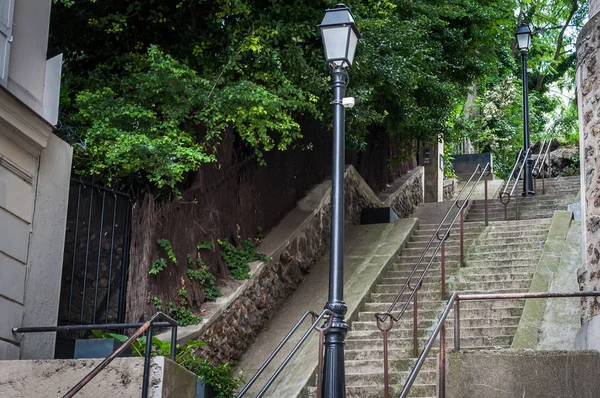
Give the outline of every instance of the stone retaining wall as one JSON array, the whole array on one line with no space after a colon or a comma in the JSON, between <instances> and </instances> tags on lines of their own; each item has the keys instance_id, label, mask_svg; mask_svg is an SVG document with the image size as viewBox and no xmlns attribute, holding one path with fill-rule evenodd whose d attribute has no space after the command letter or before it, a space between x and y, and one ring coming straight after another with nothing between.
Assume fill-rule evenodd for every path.
<instances>
[{"instance_id":1,"label":"stone retaining wall","mask_svg":"<svg viewBox=\"0 0 600 398\"><path fill-rule=\"evenodd\" d=\"M583 28L579 35L577 43L577 87L579 114L582 182L582 216L585 260L585 268L579 277L580 283L583 290L597 290L600 286L600 240L598 236L600 229L600 165L600 151L599 147L600 137L600 91L600 13L596 13ZM583 320L587 320L600 314L600 298L589 298L583 300Z\"/></svg>"},{"instance_id":2,"label":"stone retaining wall","mask_svg":"<svg viewBox=\"0 0 600 398\"><path fill-rule=\"evenodd\" d=\"M457 184L457 180L453 178L444 181L443 193L443 197L444 201L450 201L454 196L456 192Z\"/></svg>"},{"instance_id":3,"label":"stone retaining wall","mask_svg":"<svg viewBox=\"0 0 600 398\"><path fill-rule=\"evenodd\" d=\"M184 328L180 333L181 339L201 338L207 345L202 354L214 362L228 362L235 364L252 343L267 321L277 310L285 298L295 290L318 259L328 252L330 237L330 207L331 193L330 182L325 182L311 191L305 200L301 201L296 211L305 215L304 220L299 220L295 227L288 227L288 236L271 236L280 233L277 226L258 249L271 257L272 261L253 263L251 270L252 278L246 281L228 297L221 298L217 302L225 303L200 325ZM345 194L346 222L355 224L359 222L362 209L368 207L392 206L401 217L407 217L417 205L423 201L423 167L417 168L404 184L383 203L378 198L353 167L349 165L345 174ZM307 212L308 203L313 203L311 213ZM264 245L269 245L272 250L264 250ZM271 238L279 243L267 242ZM169 338L167 333L162 339Z\"/></svg>"}]
</instances>

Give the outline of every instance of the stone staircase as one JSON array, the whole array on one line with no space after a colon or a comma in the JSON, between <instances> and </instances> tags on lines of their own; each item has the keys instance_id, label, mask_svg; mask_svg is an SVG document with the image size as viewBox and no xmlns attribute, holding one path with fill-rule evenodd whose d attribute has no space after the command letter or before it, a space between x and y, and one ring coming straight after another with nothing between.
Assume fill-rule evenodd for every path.
<instances>
[{"instance_id":1,"label":"stone staircase","mask_svg":"<svg viewBox=\"0 0 600 398\"><path fill-rule=\"evenodd\" d=\"M532 197L519 197L519 218L524 219L528 219L551 218L554 210L561 209L566 210L567 206L574 202L579 192L580 181L580 177L569 177L549 178L545 180L545 194L542 194L542 185L541 180L537 180L536 187L537 195ZM490 198L488 206L488 220L493 221L497 221L504 220L504 206L498 198ZM467 221L471 222L480 221L484 221L484 205L486 203L482 200L475 200L467 217ZM515 219L515 198L513 197L508 205L508 219ZM514 193L520 195L522 191L522 181L519 181ZM511 191L514 184L510 184L506 192Z\"/></svg>"},{"instance_id":2,"label":"stone staircase","mask_svg":"<svg viewBox=\"0 0 600 398\"><path fill-rule=\"evenodd\" d=\"M459 265L460 258L458 220L446 244L446 292L459 291L463 293L522 292L528 291L547 236L554 210L564 210L577 198L579 178L559 178L545 181L547 194L521 200L521 220L504 220L504 209L493 204L499 200L490 201L490 224L486 227L483 223L483 201L474 201L465 223L465 254L463 267ZM367 297L356 319L352 320L346 339L346 385L348 397L383 397L383 333L377 329L374 313L387 310L400 288L405 282L436 228L436 224L421 224L392 267ZM498 301L470 301L461 304L461 349L490 350L509 348L518 327L525 300L502 300ZM401 320L395 324L389 335L390 392L393 397L398 395L416 360L413 353L413 307L412 302ZM441 298L441 261L438 252L418 294L418 335L419 349L423 348L446 302ZM409 396L414 397L436 397L438 344L436 345L423 366ZM453 348L453 315L450 314L447 326L447 342L449 350ZM304 396L316 396L314 386L306 388ZM396 310L400 309L411 291L405 293ZM430 248L426 261L434 253ZM415 283L421 272L412 277Z\"/></svg>"}]
</instances>

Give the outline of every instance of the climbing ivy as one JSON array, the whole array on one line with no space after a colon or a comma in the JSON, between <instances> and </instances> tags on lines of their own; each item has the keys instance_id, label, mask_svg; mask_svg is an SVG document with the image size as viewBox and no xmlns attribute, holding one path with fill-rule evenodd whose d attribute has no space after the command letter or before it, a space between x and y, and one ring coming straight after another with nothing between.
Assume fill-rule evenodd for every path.
<instances>
[{"instance_id":1,"label":"climbing ivy","mask_svg":"<svg viewBox=\"0 0 600 398\"><path fill-rule=\"evenodd\" d=\"M230 274L234 279L241 280L250 278L250 268L249 263L257 260L264 261L270 260L269 258L263 254L256 251L255 244L249 239L245 239L240 247L236 247L227 240L217 240L220 248L220 254L224 262L227 264Z\"/></svg>"}]
</instances>

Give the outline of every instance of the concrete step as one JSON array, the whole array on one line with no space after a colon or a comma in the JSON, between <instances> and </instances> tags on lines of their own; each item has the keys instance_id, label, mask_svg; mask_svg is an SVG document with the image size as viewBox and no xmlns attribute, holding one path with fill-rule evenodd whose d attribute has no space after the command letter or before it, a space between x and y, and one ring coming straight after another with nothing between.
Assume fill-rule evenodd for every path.
<instances>
[{"instance_id":1,"label":"concrete step","mask_svg":"<svg viewBox=\"0 0 600 398\"><path fill-rule=\"evenodd\" d=\"M523 308L524 303L524 299L517 299L513 300L508 299L504 300L476 301L464 301L459 304L462 312L473 310L489 310L493 315L497 310L501 311L506 308ZM418 308L419 314L424 313L432 313L438 315L430 316L430 319L437 319L443 308L444 302L435 297L436 300L427 299L419 296L418 303ZM362 312L368 313L385 312L389 310L391 302L376 302L372 301L363 304ZM412 318L413 303L410 303L402 318ZM404 307L404 302L396 305L393 313L395 317L399 316L400 310Z\"/></svg>"},{"instance_id":2,"label":"concrete step","mask_svg":"<svg viewBox=\"0 0 600 398\"><path fill-rule=\"evenodd\" d=\"M523 201L519 200L519 209L531 211L537 209L557 209L568 206L573 201L564 199L557 199L553 200L539 201L533 202ZM469 212L469 217L475 215L481 215L485 213L485 204L477 204L472 207ZM488 213L500 212L504 213L504 205L501 203L488 203ZM509 212L515 208L515 202L511 201L508 205L507 208Z\"/></svg>"},{"instance_id":3,"label":"concrete step","mask_svg":"<svg viewBox=\"0 0 600 398\"><path fill-rule=\"evenodd\" d=\"M513 230L517 229L526 228L533 225L535 229L535 225L541 224L549 226L551 221L552 220L511 220L509 221L496 221L492 226L498 228L509 228ZM431 237L437 229L438 226L433 224L424 224L419 226L419 230L415 231L415 236L427 236ZM466 233L474 233L482 231L487 227L482 223L469 223L464 225L464 229ZM452 227L451 232L458 231L460 230L460 226L458 222ZM442 228L441 231L445 231L448 228ZM516 225L519 228L515 228Z\"/></svg>"},{"instance_id":4,"label":"concrete step","mask_svg":"<svg viewBox=\"0 0 600 398\"><path fill-rule=\"evenodd\" d=\"M516 279L511 281L485 281L471 280L454 283L449 284L449 291L477 291L502 290L515 289L524 290L528 290L531 284L531 278L520 280Z\"/></svg>"},{"instance_id":5,"label":"concrete step","mask_svg":"<svg viewBox=\"0 0 600 398\"><path fill-rule=\"evenodd\" d=\"M465 278L477 276L478 280L485 281L489 283L500 282L509 282L513 280L531 280L533 273L531 272L520 272L508 273L504 272L486 273L474 274L466 273L464 274L461 272L459 277L454 277L451 275L446 276L446 282L454 280L458 282ZM380 281L380 285L388 285L403 286L407 280L408 273L404 275L393 276L398 274L398 271L393 271ZM420 290L425 291L430 286L439 287L441 280L441 271L434 274L429 272L426 275L423 279L423 286ZM419 275L416 275L411 278L411 283L413 284L417 283L419 279Z\"/></svg>"},{"instance_id":6,"label":"concrete step","mask_svg":"<svg viewBox=\"0 0 600 398\"><path fill-rule=\"evenodd\" d=\"M346 358L345 363L345 369L347 374L358 373L364 370L367 373L376 373L383 372L383 367L384 363L383 358L383 351L381 357L370 358L366 359L350 359ZM389 366L390 370L401 371L411 369L414 365L416 361L414 357L408 356L389 358ZM436 356L428 356L424 365L425 368L435 369L436 363Z\"/></svg>"},{"instance_id":7,"label":"concrete step","mask_svg":"<svg viewBox=\"0 0 600 398\"><path fill-rule=\"evenodd\" d=\"M519 272L525 272L522 270L529 268L535 268L539 259L539 255L534 257L505 259L499 260L477 260L467 259L464 266L460 268L462 273L466 271L476 273L478 272L483 273L489 273L488 268L502 268L506 271L509 269L519 269Z\"/></svg>"},{"instance_id":8,"label":"concrete step","mask_svg":"<svg viewBox=\"0 0 600 398\"><path fill-rule=\"evenodd\" d=\"M546 211L539 210L529 212L520 210L519 213L519 219L531 219L552 218L555 209L551 209ZM498 214L489 215L488 218L489 221L504 220L504 213ZM484 216L474 216L469 218L468 222L479 222L484 221ZM512 218L510 212L508 215L508 219ZM512 217L515 217L513 212Z\"/></svg>"},{"instance_id":9,"label":"concrete step","mask_svg":"<svg viewBox=\"0 0 600 398\"><path fill-rule=\"evenodd\" d=\"M463 328L478 330L477 328L518 326L520 319L520 313L518 316L494 317L484 318L478 317L474 317L473 312L465 311L461 315L460 326ZM412 313L410 317L406 315L397 322L395 322L390 334L396 337L405 337L405 332L412 336L413 326ZM375 317L365 321L356 321L352 323L352 332L379 331ZM418 329L424 332L428 331L429 327L435 324L439 317L434 315L430 318L426 317L426 314L432 314L432 310L425 313L419 312ZM449 325L453 325L454 321L452 318L447 321Z\"/></svg>"},{"instance_id":10,"label":"concrete step","mask_svg":"<svg viewBox=\"0 0 600 398\"><path fill-rule=\"evenodd\" d=\"M383 362L380 360L381 367L376 370L353 371L346 370L346 388L351 387L370 386L374 389L383 388ZM409 369L407 366L404 371L398 371L394 368L390 366L389 377L389 384L404 384L410 373ZM435 369L435 364L433 364L432 370L421 369L419 373L420 383L435 384L437 377L437 373Z\"/></svg>"},{"instance_id":11,"label":"concrete step","mask_svg":"<svg viewBox=\"0 0 600 398\"><path fill-rule=\"evenodd\" d=\"M475 252L469 253L466 257L466 261L474 261L489 260L493 261L500 258L503 259L525 259L525 258L534 260L539 258L541 254L541 249L530 250L512 251L492 251L491 249L496 249L496 247L490 248L489 247L490 251L480 252Z\"/></svg>"},{"instance_id":12,"label":"concrete step","mask_svg":"<svg viewBox=\"0 0 600 398\"><path fill-rule=\"evenodd\" d=\"M472 241L476 239L516 239L547 235L549 225L541 225L539 228L533 229L533 225L524 230L516 228L511 229L513 230L499 231L495 230L493 225L489 225L491 226L485 230L474 232L465 232L464 237L465 241ZM422 244L423 249L431 237L431 235L425 235L421 236L413 236L409 242L410 245ZM460 241L460 234L457 232L450 235L446 241L446 245L458 244ZM436 238L434 242L438 242Z\"/></svg>"},{"instance_id":13,"label":"concrete step","mask_svg":"<svg viewBox=\"0 0 600 398\"><path fill-rule=\"evenodd\" d=\"M461 325L460 333L461 338L478 337L486 337L491 338L495 336L513 336L518 327L518 322L515 324L501 324L490 326L477 326L469 327ZM379 338L383 338L383 333L375 327L364 330L353 330L347 334L346 342L355 341L371 341ZM402 329L393 327L389 332L389 341L397 341L397 344L406 343L412 344L413 334L413 328L408 328ZM423 329L417 328L417 336L424 339L429 337L431 333L430 328ZM449 326L446 333L449 338L453 337L453 330ZM436 320L431 320L431 327L432 329ZM370 327L374 323L366 323L366 327Z\"/></svg>"},{"instance_id":14,"label":"concrete step","mask_svg":"<svg viewBox=\"0 0 600 398\"><path fill-rule=\"evenodd\" d=\"M361 360L378 361L383 361L383 345L378 349L373 349L367 350L361 349L357 350L347 349L345 351L345 358L347 361L352 360L357 361ZM411 339L410 345L403 348L388 348L388 357L391 361L396 360L415 360ZM476 339L467 338L463 339L461 337L461 349L471 351L491 349L488 344L482 346L472 345L469 343L477 343ZM439 339L436 339L436 342L433 346L429 354L428 358L436 358L439 353ZM418 345L419 351L423 349L424 345L427 340L423 339L418 339L419 347ZM492 346L499 349L510 348L510 344L505 345L496 345ZM453 348L453 342L447 339L447 345L449 350Z\"/></svg>"},{"instance_id":15,"label":"concrete step","mask_svg":"<svg viewBox=\"0 0 600 398\"><path fill-rule=\"evenodd\" d=\"M500 281L462 279L458 281L446 282L448 291L478 290L485 291L489 289L495 289L493 290L514 288L519 289L529 289L531 282L531 278L521 279L513 278L508 280ZM392 283L388 284L380 283L375 288L373 293L398 293L405 283ZM423 283L422 287L418 292L419 298L423 294L441 292L441 281L431 282Z\"/></svg>"},{"instance_id":16,"label":"concrete step","mask_svg":"<svg viewBox=\"0 0 600 398\"><path fill-rule=\"evenodd\" d=\"M511 345L514 335L503 335L497 334L486 336L482 335L476 336L471 336L463 335L461 329L461 349L466 349L469 347L480 347L485 348L508 347ZM383 351L383 341L381 336L381 332L379 332L380 335L374 338L355 339L348 336L345 345L346 349L350 351L356 350L367 351L371 350L378 351ZM413 339L412 336L408 338L402 338L390 339L388 343L389 350L403 350L405 351L412 350ZM429 338L421 337L418 339L419 347L422 348ZM453 348L453 341L447 336L447 345L449 349Z\"/></svg>"},{"instance_id":17,"label":"concrete step","mask_svg":"<svg viewBox=\"0 0 600 398\"><path fill-rule=\"evenodd\" d=\"M446 267L446 274L447 280L451 280L453 272L460 270L460 275L468 276L469 275L481 275L480 278L484 275L521 274L531 274L537 265L537 263L529 260L481 261L469 261L467 260L464 267ZM441 280L441 273L440 262L433 263L428 271L425 275L424 282L432 282ZM403 265L402 269L393 269L386 274L386 278L401 279L406 280L413 269L407 265ZM416 282L423 272L420 266L411 279ZM523 261L529 261L528 263Z\"/></svg>"},{"instance_id":18,"label":"concrete step","mask_svg":"<svg viewBox=\"0 0 600 398\"><path fill-rule=\"evenodd\" d=\"M543 248L544 240L534 240L532 241L528 241L512 243L504 243L499 241L495 241L495 243L490 244L486 244L486 242L479 242L478 241L476 245L472 245L469 249L469 254L474 254L490 252L495 253L501 252L505 253L512 252L520 252L539 249Z\"/></svg>"},{"instance_id":19,"label":"concrete step","mask_svg":"<svg viewBox=\"0 0 600 398\"><path fill-rule=\"evenodd\" d=\"M488 308L463 308L461 304L461 318L503 318L520 317L523 309L523 305L510 307ZM418 313L419 318L428 319L438 319L442 309L424 309L420 307ZM358 315L358 321L371 321L375 322L375 311L361 311ZM413 316L412 305L409 310L404 314L404 318L412 320Z\"/></svg>"},{"instance_id":20,"label":"concrete step","mask_svg":"<svg viewBox=\"0 0 600 398\"><path fill-rule=\"evenodd\" d=\"M525 236L517 237L508 235L500 238L489 237L482 235L464 238L464 248L472 247L475 243L478 246L489 246L511 244L515 245L532 243L537 245L546 240L547 232L546 230L536 233L532 233ZM460 236L456 236L451 240L447 240L445 244L445 249L447 253L458 253L460 249ZM406 248L402 250L402 254L410 253L411 250L418 250L422 253L426 247L425 243L419 242L409 242ZM426 252L433 253L438 244L437 239Z\"/></svg>"},{"instance_id":21,"label":"concrete step","mask_svg":"<svg viewBox=\"0 0 600 398\"><path fill-rule=\"evenodd\" d=\"M461 311L476 308L497 309L511 307L523 307L524 303L524 299L506 299L504 300L476 301L464 301L460 303ZM436 298L436 300L426 299L420 297L418 303L419 307L419 311L424 310L436 310L441 311L445 303ZM363 304L363 311L368 312L383 312L389 309L391 302L385 302L369 301ZM408 309L406 310L412 310L412 302ZM396 308L401 308L399 304ZM395 316L398 312L394 312Z\"/></svg>"}]
</instances>

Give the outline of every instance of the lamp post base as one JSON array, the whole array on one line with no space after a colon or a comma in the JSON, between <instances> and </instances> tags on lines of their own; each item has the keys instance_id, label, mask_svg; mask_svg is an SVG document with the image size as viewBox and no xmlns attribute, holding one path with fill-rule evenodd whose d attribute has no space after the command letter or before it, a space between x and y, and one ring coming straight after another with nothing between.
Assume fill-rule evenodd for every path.
<instances>
[{"instance_id":1,"label":"lamp post base","mask_svg":"<svg viewBox=\"0 0 600 398\"><path fill-rule=\"evenodd\" d=\"M326 304L326 308L330 310L334 313L334 317L328 322L332 322L331 328L326 332L325 339L324 365L323 378L323 398L346 398L345 383L344 344L345 337L347 333L348 326L344 319L347 308L344 302L334 302Z\"/></svg>"}]
</instances>

